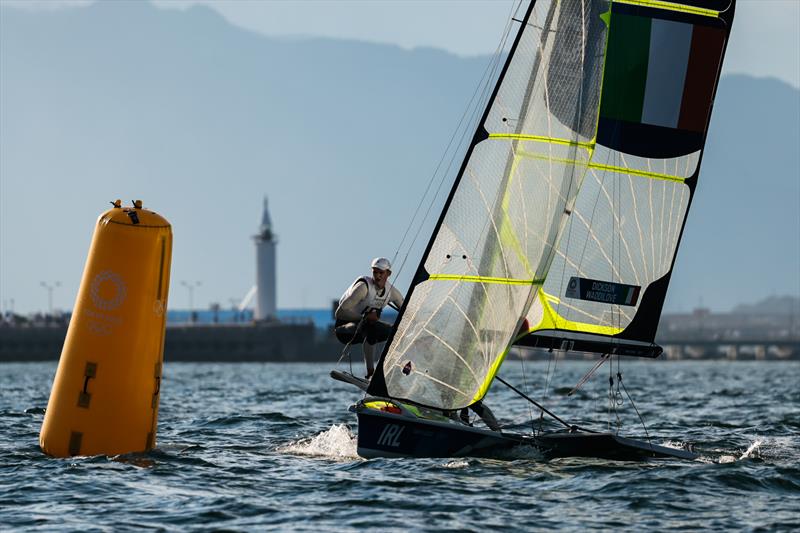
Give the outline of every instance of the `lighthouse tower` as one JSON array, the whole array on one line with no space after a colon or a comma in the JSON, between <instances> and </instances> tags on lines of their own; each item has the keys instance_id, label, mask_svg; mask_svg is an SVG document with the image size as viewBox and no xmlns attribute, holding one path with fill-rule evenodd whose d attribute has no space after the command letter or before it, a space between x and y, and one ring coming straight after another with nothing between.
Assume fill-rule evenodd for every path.
<instances>
[{"instance_id":1,"label":"lighthouse tower","mask_svg":"<svg viewBox=\"0 0 800 533\"><path fill-rule=\"evenodd\" d=\"M258 234L254 236L256 251L256 301L254 317L256 321L275 320L277 316L276 311L276 249L277 239L272 229L272 225L268 209L267 198L264 198L262 219Z\"/></svg>"}]
</instances>

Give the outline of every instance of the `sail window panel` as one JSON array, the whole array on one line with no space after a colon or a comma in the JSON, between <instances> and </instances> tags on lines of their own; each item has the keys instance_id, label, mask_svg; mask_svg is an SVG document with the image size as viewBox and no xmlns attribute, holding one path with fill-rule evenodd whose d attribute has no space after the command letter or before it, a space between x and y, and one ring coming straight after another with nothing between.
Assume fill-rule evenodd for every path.
<instances>
[{"instance_id":1,"label":"sail window panel","mask_svg":"<svg viewBox=\"0 0 800 533\"><path fill-rule=\"evenodd\" d=\"M563 0L559 2L540 2L536 4L530 21L523 34L516 54L510 65L485 124L487 132L511 135L531 135L549 139L557 139L588 143L594 136L602 75L602 66L606 27L599 15L608 9L608 3L586 0Z\"/></svg>"},{"instance_id":2,"label":"sail window panel","mask_svg":"<svg viewBox=\"0 0 800 533\"><path fill-rule=\"evenodd\" d=\"M559 231L566 220L566 209L572 203L587 168L588 151L582 148L533 142L490 139L480 143L475 150L443 223L439 230L425 264L428 274L478 276L524 280L543 278L547 271Z\"/></svg>"},{"instance_id":3,"label":"sail window panel","mask_svg":"<svg viewBox=\"0 0 800 533\"><path fill-rule=\"evenodd\" d=\"M549 269L560 231L568 219L568 214L587 171L589 151L572 146L544 145L533 142L521 142L516 145L514 172L508 185L507 202L504 212L508 220L514 221L516 240L511 252L524 256L527 260L528 276L532 279L543 279Z\"/></svg>"},{"instance_id":4,"label":"sail window panel","mask_svg":"<svg viewBox=\"0 0 800 533\"><path fill-rule=\"evenodd\" d=\"M457 409L471 404L475 395L495 367L494 362L502 356L530 294L531 286L444 280L430 280L420 284L411 297L403 319L402 337L393 343L384 360L384 368L387 391L391 397L410 399L422 404L443 409Z\"/></svg>"},{"instance_id":5,"label":"sail window panel","mask_svg":"<svg viewBox=\"0 0 800 533\"><path fill-rule=\"evenodd\" d=\"M593 161L602 163L611 162L623 168L639 172L642 177L663 178L686 179L695 174L699 164L701 152L700 150L681 156L666 158L652 158L642 157L621 152L611 149L597 143L593 157Z\"/></svg>"},{"instance_id":6,"label":"sail window panel","mask_svg":"<svg viewBox=\"0 0 800 533\"><path fill-rule=\"evenodd\" d=\"M441 227L437 234L425 264L426 270L432 274L469 275L508 278L524 278L528 275L526 265L504 242L508 242L508 235L514 232L503 212L502 205L508 182L506 171L511 159L511 143L507 141L485 141L475 147L460 184Z\"/></svg>"},{"instance_id":7,"label":"sail window panel","mask_svg":"<svg viewBox=\"0 0 800 533\"><path fill-rule=\"evenodd\" d=\"M690 198L690 188L681 182L646 179L633 175L592 169L587 175L577 199L574 211L562 235L557 253L544 286L544 292L552 298L549 302L556 314L565 323L555 325L563 329L582 329L568 322L624 329L633 320L641 300L640 296L634 305L620 305L567 297L569 281L574 277L639 287L642 295L650 284L662 277L670 270Z\"/></svg>"}]
</instances>

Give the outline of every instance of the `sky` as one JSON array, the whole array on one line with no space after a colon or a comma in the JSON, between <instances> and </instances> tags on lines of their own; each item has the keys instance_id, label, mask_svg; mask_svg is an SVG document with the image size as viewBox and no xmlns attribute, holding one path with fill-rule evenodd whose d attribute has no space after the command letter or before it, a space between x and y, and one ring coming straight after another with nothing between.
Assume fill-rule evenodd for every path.
<instances>
[{"instance_id":1,"label":"sky","mask_svg":"<svg viewBox=\"0 0 800 533\"><path fill-rule=\"evenodd\" d=\"M518 2L506 0L405 0L401 1L323 0L285 1L259 0L151 0L156 5L165 9L186 9L196 4L204 4L216 10L234 25L270 36L316 36L342 38L393 44L406 48L435 47L466 56L492 53L498 43L505 21ZM738 0L736 20L723 72L776 77L800 88L800 0ZM60 9L89 4L92 0L0 0L5 4L31 9Z\"/></svg>"},{"instance_id":2,"label":"sky","mask_svg":"<svg viewBox=\"0 0 800 533\"><path fill-rule=\"evenodd\" d=\"M439 48L462 56L488 55L494 52L509 14L515 9L517 2L503 0L485 1L429 0L381 1L307 0L302 2L257 0L151 0L159 8L173 10L187 10L200 3L216 10L233 25L271 37L299 38L308 37L330 37L396 45L408 49L419 47ZM800 88L800 0L738 0L736 20L724 67L725 72L774 77ZM33 10L69 9L91 4L93 0L0 0L3 5ZM56 290L55 306L64 309L71 308L71 296L64 290ZM42 301L44 288L37 288L38 292L30 297L36 302ZM278 302L281 307L297 307L299 302ZM184 293L173 290L180 303Z\"/></svg>"}]
</instances>

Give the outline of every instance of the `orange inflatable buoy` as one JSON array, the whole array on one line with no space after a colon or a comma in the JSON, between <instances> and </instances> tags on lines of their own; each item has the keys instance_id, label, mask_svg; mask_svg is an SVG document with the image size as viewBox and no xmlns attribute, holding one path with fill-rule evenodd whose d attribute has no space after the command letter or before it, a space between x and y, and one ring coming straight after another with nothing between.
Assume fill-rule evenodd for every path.
<instances>
[{"instance_id":1,"label":"orange inflatable buoy","mask_svg":"<svg viewBox=\"0 0 800 533\"><path fill-rule=\"evenodd\" d=\"M46 454L57 457L80 455L109 455L150 450L154 447L161 380L172 243L171 225L164 217L142 207L141 201L135 201L133 207L124 207L118 199L113 208L99 216L40 433L40 446Z\"/></svg>"}]
</instances>

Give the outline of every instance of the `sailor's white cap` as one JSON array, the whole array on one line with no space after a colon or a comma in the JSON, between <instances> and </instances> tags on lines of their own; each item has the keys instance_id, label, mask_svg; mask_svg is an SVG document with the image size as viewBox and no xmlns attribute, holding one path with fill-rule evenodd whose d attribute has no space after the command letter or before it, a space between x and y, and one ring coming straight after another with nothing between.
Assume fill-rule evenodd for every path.
<instances>
[{"instance_id":1,"label":"sailor's white cap","mask_svg":"<svg viewBox=\"0 0 800 533\"><path fill-rule=\"evenodd\" d=\"M390 261L386 258L382 257L378 257L373 259L371 263L371 268L387 271L385 270L391 270L391 265Z\"/></svg>"}]
</instances>

